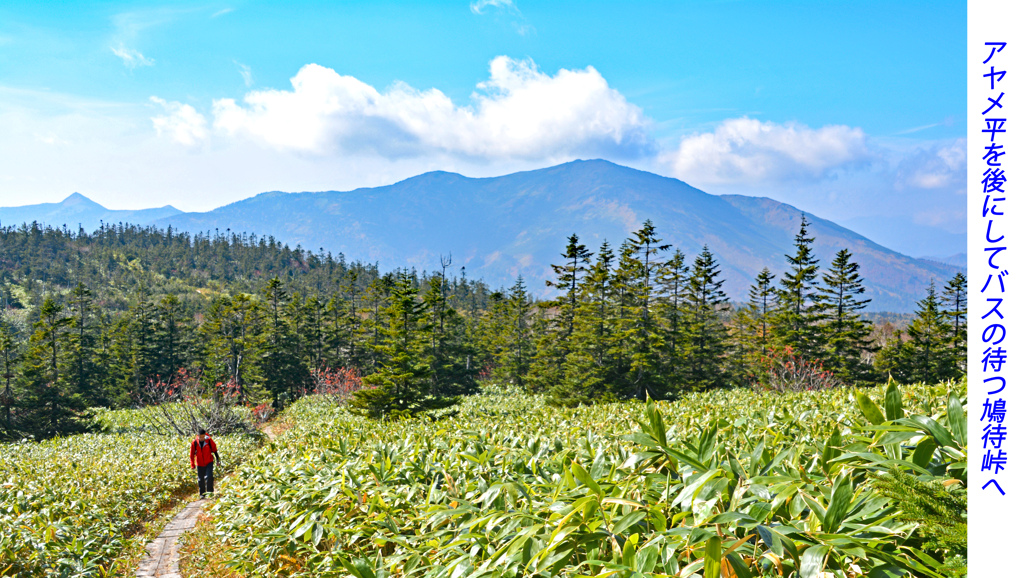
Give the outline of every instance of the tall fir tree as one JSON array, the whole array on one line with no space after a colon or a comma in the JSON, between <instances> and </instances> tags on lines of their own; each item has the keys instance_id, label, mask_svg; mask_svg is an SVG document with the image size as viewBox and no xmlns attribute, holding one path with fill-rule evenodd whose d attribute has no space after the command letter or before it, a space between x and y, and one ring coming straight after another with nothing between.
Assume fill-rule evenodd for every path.
<instances>
[{"instance_id":1,"label":"tall fir tree","mask_svg":"<svg viewBox=\"0 0 1024 578\"><path fill-rule=\"evenodd\" d=\"M106 395L108 400L119 405L124 405L140 398L144 387L151 379L160 379L160 354L157 327L158 321L155 309L150 301L148 292L141 290L132 295L132 301L127 311L108 325L108 336L104 339L105 355L109 363L110 375L107 380Z\"/></svg>"},{"instance_id":2,"label":"tall fir tree","mask_svg":"<svg viewBox=\"0 0 1024 578\"><path fill-rule=\"evenodd\" d=\"M25 386L21 396L24 409L24 428L40 436L46 437L78 431L83 427L78 418L86 406L86 399L75 387L73 360L68 347L73 320L62 306L51 297L46 297L39 311L39 319L34 325L34 332L29 339L27 352L23 362L23 374Z\"/></svg>"},{"instance_id":3,"label":"tall fir tree","mask_svg":"<svg viewBox=\"0 0 1024 578\"><path fill-rule=\"evenodd\" d=\"M943 314L947 322L951 327L950 343L953 350L954 357L958 370L962 373L966 373L967 353L967 279L963 272L959 272L945 285L942 297Z\"/></svg>"},{"instance_id":4,"label":"tall fir tree","mask_svg":"<svg viewBox=\"0 0 1024 578\"><path fill-rule=\"evenodd\" d=\"M665 397L664 385L657 371L658 353L664 343L660 325L652 310L654 294L654 282L663 264L657 257L660 253L670 248L670 244L662 244L651 221L647 220L640 229L632 234L623 245L616 276L622 313L616 333L617 349L625 370L622 376L622 396L643 400L653 397L657 399Z\"/></svg>"},{"instance_id":5,"label":"tall fir tree","mask_svg":"<svg viewBox=\"0 0 1024 578\"><path fill-rule=\"evenodd\" d=\"M206 378L211 381L229 383L237 386L242 403L258 400L264 393L259 361L261 357L263 312L261 303L248 294L237 294L232 297L220 297L212 303L200 329L206 345Z\"/></svg>"},{"instance_id":6,"label":"tall fir tree","mask_svg":"<svg viewBox=\"0 0 1024 578\"><path fill-rule=\"evenodd\" d=\"M286 400L297 398L310 379L310 370L303 363L299 341L287 318L287 313L290 296L285 289L280 278L275 276L267 282L263 292L263 299L266 305L266 315L260 340L261 346L259 357L260 371L264 380L265 387L272 396L276 407L282 407Z\"/></svg>"},{"instance_id":7,"label":"tall fir tree","mask_svg":"<svg viewBox=\"0 0 1024 578\"><path fill-rule=\"evenodd\" d=\"M844 384L857 385L875 381L874 371L864 355L875 350L871 341L871 324L858 313L869 304L870 299L859 299L865 291L859 272L859 264L853 261L850 252L843 248L837 254L823 278L824 284L820 292L821 318L821 334L824 345L824 367L834 373Z\"/></svg>"},{"instance_id":8,"label":"tall fir tree","mask_svg":"<svg viewBox=\"0 0 1024 578\"><path fill-rule=\"evenodd\" d=\"M191 326L184 305L177 295L173 294L163 296L156 307L156 314L157 322L154 328L159 360L157 367L159 377L165 380L173 379L174 375L180 370L188 368L191 363L191 354L192 343Z\"/></svg>"},{"instance_id":9,"label":"tall fir tree","mask_svg":"<svg viewBox=\"0 0 1024 578\"><path fill-rule=\"evenodd\" d=\"M16 376L15 371L20 358L20 340L14 328L4 319L0 316L0 365L2 389L0 393L0 404L3 414L0 426L0 439L12 437L16 430L14 419L14 409L16 400L13 382Z\"/></svg>"},{"instance_id":10,"label":"tall fir tree","mask_svg":"<svg viewBox=\"0 0 1024 578\"><path fill-rule=\"evenodd\" d=\"M375 372L380 363L380 350L382 331L384 324L382 313L386 305L389 294L394 283L395 275L387 274L371 281L363 301L364 306L361 312L360 332L364 335L364 347L368 354L364 360L363 371L370 373Z\"/></svg>"},{"instance_id":11,"label":"tall fir tree","mask_svg":"<svg viewBox=\"0 0 1024 578\"><path fill-rule=\"evenodd\" d=\"M301 344L304 362L307 367L314 368L323 368L326 341L325 322L325 303L319 294L308 295L305 299L291 299L290 304L290 313L293 318L295 331Z\"/></svg>"},{"instance_id":12,"label":"tall fir tree","mask_svg":"<svg viewBox=\"0 0 1024 578\"><path fill-rule=\"evenodd\" d=\"M109 405L110 401L106 397L100 382L99 369L96 363L95 355L97 343L96 312L91 291L80 281L71 292L69 312L71 319L71 329L69 333L69 351L72 358L72 376L74 390L81 393L88 403L95 405Z\"/></svg>"},{"instance_id":13,"label":"tall fir tree","mask_svg":"<svg viewBox=\"0 0 1024 578\"><path fill-rule=\"evenodd\" d=\"M682 377L684 387L699 391L724 387L729 383L729 366L726 359L729 349L727 341L727 332L719 312L727 306L727 297L722 288L724 280L719 278L720 272L719 267L708 247L704 246L701 252L694 261L685 292L687 305L684 332L687 362Z\"/></svg>"},{"instance_id":14,"label":"tall fir tree","mask_svg":"<svg viewBox=\"0 0 1024 578\"><path fill-rule=\"evenodd\" d=\"M428 277L425 283L426 287L423 297L423 303L427 310L428 320L424 327L429 333L429 342L428 360L430 369L431 395L435 397L442 397L467 394L475 389L475 374L479 371L475 362L476 355L467 333L468 328L464 320L450 304L450 286L446 278L446 270L451 261L442 261L442 272Z\"/></svg>"},{"instance_id":15,"label":"tall fir tree","mask_svg":"<svg viewBox=\"0 0 1024 578\"><path fill-rule=\"evenodd\" d=\"M685 336L687 309L686 293L689 281L689 267L685 262L685 256L678 249L659 271L656 279L657 295L655 314L662 326L663 341L658 370L665 382L670 384L674 390L682 383L685 367Z\"/></svg>"},{"instance_id":16,"label":"tall fir tree","mask_svg":"<svg viewBox=\"0 0 1024 578\"><path fill-rule=\"evenodd\" d=\"M523 279L520 275L511 289L492 293L490 308L483 322L482 337L490 354L489 362L491 374L494 378L510 383L521 388L526 386L531 363L534 356L535 342L533 338L531 312L532 306Z\"/></svg>"},{"instance_id":17,"label":"tall fir tree","mask_svg":"<svg viewBox=\"0 0 1024 578\"><path fill-rule=\"evenodd\" d=\"M933 282L929 287L924 298L919 301L914 320L909 325L906 332L908 338L904 341L899 333L883 347L876 359L876 367L902 383L914 383L921 382L931 384L956 377L959 373L954 353L950 345L951 328L942 314L939 299Z\"/></svg>"},{"instance_id":18,"label":"tall fir tree","mask_svg":"<svg viewBox=\"0 0 1024 578\"><path fill-rule=\"evenodd\" d=\"M749 382L757 383L763 380L766 361L773 341L772 332L772 323L777 305L777 291L773 284L775 277L768 268L763 268L748 291L748 300L735 314L732 321L733 342L737 345L740 354L733 370L739 375L744 375Z\"/></svg>"},{"instance_id":19,"label":"tall fir tree","mask_svg":"<svg viewBox=\"0 0 1024 578\"><path fill-rule=\"evenodd\" d=\"M783 275L778 292L779 307L772 321L775 329L775 346L781 348L792 347L793 353L807 361L819 361L822 355L820 334L817 324L820 318L820 309L817 304L818 296L817 287L818 265L812 249L814 238L809 236L807 216L802 216L800 228L794 240L794 254L785 256L791 268Z\"/></svg>"},{"instance_id":20,"label":"tall fir tree","mask_svg":"<svg viewBox=\"0 0 1024 578\"><path fill-rule=\"evenodd\" d=\"M548 402L554 405L573 406L591 403L614 395L611 385L613 336L614 331L613 271L615 256L611 247L606 240L601 246L590 268L586 271L580 284L580 297L576 315L575 329L569 342L562 379L548 388Z\"/></svg>"},{"instance_id":21,"label":"tall fir tree","mask_svg":"<svg viewBox=\"0 0 1024 578\"><path fill-rule=\"evenodd\" d=\"M453 399L431 395L430 367L428 361L428 333L423 326L427 316L424 305L418 298L411 274L403 272L396 276L383 312L384 323L381 330L381 342L376 346L379 362L377 370L363 378L364 383L373 387L356 391L350 404L352 411L368 417L385 418L401 415L410 415L421 411L443 407L451 404Z\"/></svg>"},{"instance_id":22,"label":"tall fir tree","mask_svg":"<svg viewBox=\"0 0 1024 578\"><path fill-rule=\"evenodd\" d=\"M344 299L339 306L339 310L343 310L340 333L338 339L342 352L341 357L343 366L354 369L359 369L363 367L364 359L364 352L361 344L363 324L359 313L361 296L358 285L358 272L355 268L347 270L343 278L342 288Z\"/></svg>"},{"instance_id":23,"label":"tall fir tree","mask_svg":"<svg viewBox=\"0 0 1024 578\"><path fill-rule=\"evenodd\" d=\"M543 391L561 382L563 378L564 365L576 325L576 319L581 299L580 282L584 276L593 253L580 242L577 234L569 236L565 251L562 255L564 263L551 265L556 281L547 281L547 286L555 288L559 293L555 299L537 304L543 311L553 311L553 317L538 316L534 328L536 335L537 350L528 378L534 391Z\"/></svg>"}]
</instances>

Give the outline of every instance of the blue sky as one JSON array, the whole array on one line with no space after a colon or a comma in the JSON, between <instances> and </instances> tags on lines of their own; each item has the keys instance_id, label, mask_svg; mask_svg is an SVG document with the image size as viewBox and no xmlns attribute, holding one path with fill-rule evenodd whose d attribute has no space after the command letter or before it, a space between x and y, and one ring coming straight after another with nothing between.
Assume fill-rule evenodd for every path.
<instances>
[{"instance_id":1,"label":"blue sky","mask_svg":"<svg viewBox=\"0 0 1024 578\"><path fill-rule=\"evenodd\" d=\"M171 204L186 210L205 210L267 190L338 190L384 184L436 168L484 177L595 156L683 179L707 192L768 195L845 224L911 253L957 248L965 231L966 2L549 2L478 0L471 2L361 2L61 3L59 8L30 1L0 4L0 205L58 201L76 190L114 209Z\"/></svg>"}]
</instances>

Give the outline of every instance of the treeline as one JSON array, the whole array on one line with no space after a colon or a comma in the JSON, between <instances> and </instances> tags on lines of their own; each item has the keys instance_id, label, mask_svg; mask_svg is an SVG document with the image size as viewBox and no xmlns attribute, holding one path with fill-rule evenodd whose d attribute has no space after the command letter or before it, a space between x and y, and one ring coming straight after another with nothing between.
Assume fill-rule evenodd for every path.
<instances>
[{"instance_id":1,"label":"treeline","mask_svg":"<svg viewBox=\"0 0 1024 578\"><path fill-rule=\"evenodd\" d=\"M877 383L891 377L904 382L929 382L961 376L965 367L966 335L966 276L959 274L949 281L940 297L932 286L907 329L882 342L872 336L872 325L859 313L869 304L857 264L848 249L837 252L827 269L820 268L807 221L803 220L787 260L791 267L780 276L764 268L750 289L747 302L735 308L728 301L717 261L707 246L691 260L659 239L649 220L614 253L606 242L595 253L570 236L561 263L554 266L559 296L540 305L542 311L531 325L533 338L519 348L530 353L514 357L514 379L535 391L546 392L550 401L559 404L588 403L598 399L671 398L687 391L745 385L778 389L797 389Z\"/></svg>"},{"instance_id":2,"label":"treeline","mask_svg":"<svg viewBox=\"0 0 1024 578\"><path fill-rule=\"evenodd\" d=\"M32 435L48 436L80 429L82 411L89 406L125 407L138 403L148 385L174 381L181 371L200 374L207 384L232 383L247 402L270 401L280 405L317 385L316 379L342 367L366 376L375 373L389 350L390 305L401 295L413 296L417 334L405 344L431 369L432 395L449 397L471 391L480 362L466 345L472 338L466 320L480 317L490 301L486 284L455 275L447 258L436 273L419 273L414 269L381 274L375 265L346 262L343 256L292 249L272 239L238 235L194 235L129 226L105 227L92 234L29 225L0 230L0 362L4 370L0 390L0 436ZM425 338L431 358L414 349Z\"/></svg>"},{"instance_id":3,"label":"treeline","mask_svg":"<svg viewBox=\"0 0 1024 578\"><path fill-rule=\"evenodd\" d=\"M375 264L348 262L342 254L333 255L321 249L314 253L299 246L292 248L271 236L244 235L228 230L194 234L126 224L105 225L91 233L46 227L34 223L13 227L0 227L0 306L7 308L38 308L47 295L65 295L80 282L89 288L100 307L105 311L125 312L136 302L140 292L152 296L176 294L190 314L203 311L210 293L259 293L270 278L278 277L289 290L307 294L331 294L354 270L357 274L356 285L361 292L380 274ZM461 305L472 308L472 300L486 302L487 288L481 281L467 280L463 274L452 297Z\"/></svg>"},{"instance_id":4,"label":"treeline","mask_svg":"<svg viewBox=\"0 0 1024 578\"><path fill-rule=\"evenodd\" d=\"M3 367L0 426L5 437L29 433L43 437L76 430L84 409L97 405L121 407L138 403L152 383L171 383L184 370L210 384L230 383L247 402L283 404L343 374L362 376L351 407L367 415L380 416L443 407L475 389L481 379L499 379L545 395L550 403L572 405L610 399L672 398L686 391L738 386L794 389L880 382L890 375L903 382L941 380L963 373L966 338L966 279L957 274L940 293L931 288L907 329L881 341L860 313L868 304L856 262L848 251L839 251L827 269L820 269L806 221L802 223L785 273L762 271L743 305L729 304L716 258L707 247L690 259L661 240L650 221L615 250L606 242L594 251L570 236L561 263L553 265L555 298L537 302L520 279L513 287L491 292L484 283L454 274L450 259L442 259L436 272L401 270L381 274L376 266L346 262L344 257L289 248L273 239L232 234L196 235L119 225L91 234L31 226L0 229L0 277L4 310L0 325L0 363Z\"/></svg>"}]
</instances>

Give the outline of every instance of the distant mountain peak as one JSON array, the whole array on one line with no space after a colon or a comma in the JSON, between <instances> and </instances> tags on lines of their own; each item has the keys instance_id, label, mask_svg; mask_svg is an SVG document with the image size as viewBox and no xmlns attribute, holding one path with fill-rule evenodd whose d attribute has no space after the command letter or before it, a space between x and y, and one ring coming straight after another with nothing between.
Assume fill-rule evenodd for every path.
<instances>
[{"instance_id":1,"label":"distant mountain peak","mask_svg":"<svg viewBox=\"0 0 1024 578\"><path fill-rule=\"evenodd\" d=\"M89 207L102 209L106 208L78 192L74 192L58 204L67 207Z\"/></svg>"},{"instance_id":2,"label":"distant mountain peak","mask_svg":"<svg viewBox=\"0 0 1024 578\"><path fill-rule=\"evenodd\" d=\"M4 226L15 226L34 222L57 228L67 227L76 230L79 226L88 231L94 231L103 223L126 223L145 224L181 213L181 211L167 204L163 207L138 210L110 210L80 193L75 192L60 202L12 207L0 207L0 223Z\"/></svg>"}]
</instances>

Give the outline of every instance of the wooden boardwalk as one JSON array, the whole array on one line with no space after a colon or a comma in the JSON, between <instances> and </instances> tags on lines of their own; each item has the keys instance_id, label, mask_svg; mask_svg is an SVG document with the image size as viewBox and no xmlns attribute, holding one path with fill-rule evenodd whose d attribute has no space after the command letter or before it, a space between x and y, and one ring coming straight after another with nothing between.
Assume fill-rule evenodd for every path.
<instances>
[{"instance_id":1,"label":"wooden boardwalk","mask_svg":"<svg viewBox=\"0 0 1024 578\"><path fill-rule=\"evenodd\" d=\"M195 528L199 515L202 510L206 500L199 499L190 503L169 522L158 537L146 547L148 554L141 562L136 573L136 578L180 578L178 541L179 537ZM270 424L265 424L261 430L271 441L276 437Z\"/></svg>"},{"instance_id":2,"label":"wooden boardwalk","mask_svg":"<svg viewBox=\"0 0 1024 578\"><path fill-rule=\"evenodd\" d=\"M136 578L180 578L179 568L178 539L183 534L192 530L195 526L204 504L205 500L197 500L190 503L169 522L158 537L146 547L148 556L142 560L136 573Z\"/></svg>"}]
</instances>

